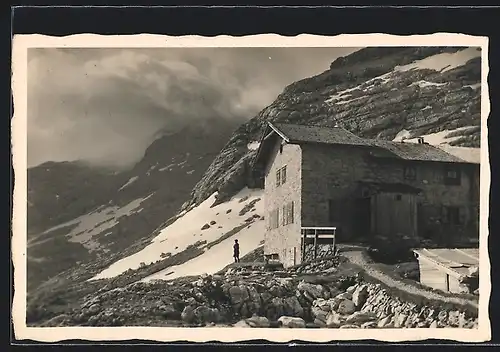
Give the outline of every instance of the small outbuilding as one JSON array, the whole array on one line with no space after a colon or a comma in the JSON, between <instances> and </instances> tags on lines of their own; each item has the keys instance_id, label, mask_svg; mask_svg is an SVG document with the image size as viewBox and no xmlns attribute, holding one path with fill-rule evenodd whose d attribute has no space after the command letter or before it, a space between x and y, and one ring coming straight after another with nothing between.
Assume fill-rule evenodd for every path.
<instances>
[{"instance_id":1,"label":"small outbuilding","mask_svg":"<svg viewBox=\"0 0 500 352\"><path fill-rule=\"evenodd\" d=\"M424 285L447 292L458 293L470 293L476 288L478 281L479 255L479 248L451 249L441 248L439 249L417 249L413 251L418 259L420 275L420 282Z\"/></svg>"}]
</instances>

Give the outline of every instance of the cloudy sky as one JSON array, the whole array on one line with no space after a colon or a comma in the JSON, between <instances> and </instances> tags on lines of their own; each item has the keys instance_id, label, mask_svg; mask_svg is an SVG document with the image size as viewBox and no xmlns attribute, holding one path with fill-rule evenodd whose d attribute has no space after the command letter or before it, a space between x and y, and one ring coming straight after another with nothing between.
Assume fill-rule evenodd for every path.
<instances>
[{"instance_id":1,"label":"cloudy sky","mask_svg":"<svg viewBox=\"0 0 500 352\"><path fill-rule=\"evenodd\" d=\"M30 167L48 161L61 161L83 159L91 162L119 166L127 166L139 160L159 130L172 130L196 120L212 117L245 120L249 119L272 102L285 86L293 82L325 71L336 58L354 52L357 48L221 48L101 49L30 49L28 55L28 163Z\"/></svg>"}]
</instances>

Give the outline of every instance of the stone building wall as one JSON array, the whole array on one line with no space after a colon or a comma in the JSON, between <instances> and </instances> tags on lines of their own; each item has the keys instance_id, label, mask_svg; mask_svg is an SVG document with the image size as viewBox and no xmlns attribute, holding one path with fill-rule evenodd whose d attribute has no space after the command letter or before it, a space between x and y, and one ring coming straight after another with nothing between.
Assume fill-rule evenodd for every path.
<instances>
[{"instance_id":1,"label":"stone building wall","mask_svg":"<svg viewBox=\"0 0 500 352\"><path fill-rule=\"evenodd\" d=\"M277 142L274 148L265 173L265 211L266 227L264 251L264 255L274 254L278 254L280 260L285 267L300 263L301 261L301 241L300 237L301 221L301 151L300 146L292 144L284 144L280 153L280 142ZM282 218L283 206L293 201L294 205L294 223L283 225ZM278 187L276 184L276 171L286 165L286 182ZM275 229L270 228L272 212L279 207L279 226Z\"/></svg>"},{"instance_id":2,"label":"stone building wall","mask_svg":"<svg viewBox=\"0 0 500 352\"><path fill-rule=\"evenodd\" d=\"M475 235L477 231L474 225L477 215L473 208L478 205L478 199L472 191L472 168L468 165L452 164L461 168L461 185L446 185L443 180L445 169L445 163L429 162L425 163L407 162L416 168L416 177L413 181L405 179L404 174L405 163L397 160L391 161L369 156L369 149L350 146L328 146L312 144L302 145L302 226L338 226L338 238L346 239L353 235L355 222L360 220L355 217L355 207L354 200L357 189L357 181L387 183L401 183L422 189L422 195L417 197L418 207L418 235L440 236L453 235L459 237L463 235ZM443 213L443 206L458 206L460 210L460 225L446 225ZM329 200L336 200L338 204L338 222L331 222L329 216ZM434 225L440 222L438 228Z\"/></svg>"}]
</instances>

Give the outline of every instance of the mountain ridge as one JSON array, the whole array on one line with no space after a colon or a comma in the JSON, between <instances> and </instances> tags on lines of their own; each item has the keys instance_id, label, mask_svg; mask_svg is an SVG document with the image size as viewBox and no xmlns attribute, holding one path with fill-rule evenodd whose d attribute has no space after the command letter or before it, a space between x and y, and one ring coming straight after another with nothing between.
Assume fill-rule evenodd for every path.
<instances>
[{"instance_id":1,"label":"mountain ridge","mask_svg":"<svg viewBox=\"0 0 500 352\"><path fill-rule=\"evenodd\" d=\"M471 133L451 143L457 146L479 147L480 137L480 93L481 67L480 51L476 48L450 47L423 47L405 48L366 48L335 60L327 71L313 77L303 79L286 87L273 103L262 110L253 118L239 127L193 190L192 197L182 210L190 206L199 204L217 190L219 194L216 202L223 202L245 186L253 184L249 163L256 154L256 150L248 150L247 145L252 142L258 142L268 121L327 126L339 125L361 137L393 139L403 130L408 131L411 138L428 133L468 126L476 127ZM465 58L450 70L446 65L439 70L426 67L406 70L400 67L441 55L443 60L466 52Z\"/></svg>"}]
</instances>

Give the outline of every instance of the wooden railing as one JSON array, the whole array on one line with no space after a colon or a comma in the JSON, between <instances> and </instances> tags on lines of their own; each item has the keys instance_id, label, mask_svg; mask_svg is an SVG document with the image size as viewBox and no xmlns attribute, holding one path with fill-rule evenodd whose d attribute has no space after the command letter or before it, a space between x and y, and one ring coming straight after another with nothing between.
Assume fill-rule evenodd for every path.
<instances>
[{"instance_id":1,"label":"wooden railing","mask_svg":"<svg viewBox=\"0 0 500 352\"><path fill-rule=\"evenodd\" d=\"M306 245L313 243L314 248L314 259L318 258L317 257L318 244L324 244L331 245L334 250L335 247L336 227L302 227L301 230L302 254L302 258L305 258L306 250Z\"/></svg>"}]
</instances>

